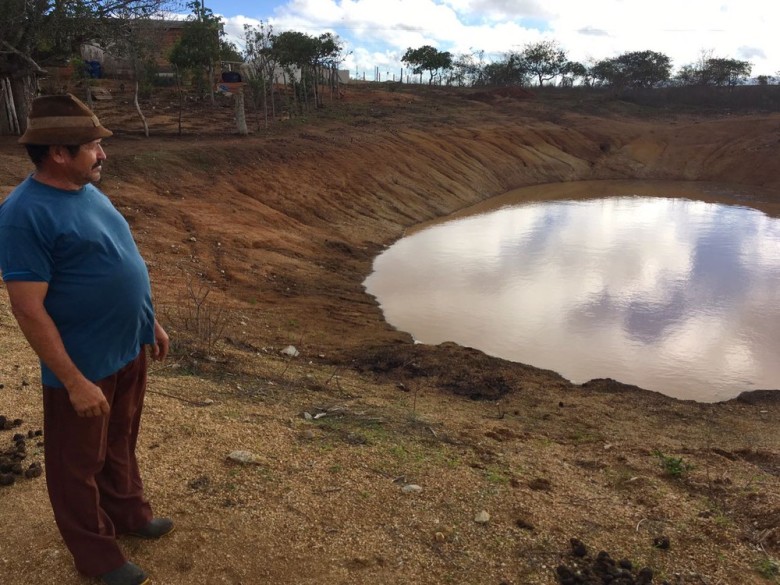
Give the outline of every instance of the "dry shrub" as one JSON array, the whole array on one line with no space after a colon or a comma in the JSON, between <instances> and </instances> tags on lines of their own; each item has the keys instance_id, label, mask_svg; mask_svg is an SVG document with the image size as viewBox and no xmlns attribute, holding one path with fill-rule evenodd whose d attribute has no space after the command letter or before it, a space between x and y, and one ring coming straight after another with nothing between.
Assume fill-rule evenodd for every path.
<instances>
[{"instance_id":1,"label":"dry shrub","mask_svg":"<svg viewBox=\"0 0 780 585\"><path fill-rule=\"evenodd\" d=\"M190 278L178 304L163 306L161 312L172 332L172 353L207 358L213 355L217 343L222 339L228 323L228 312L224 304L208 299L213 289L206 285L198 285Z\"/></svg>"}]
</instances>

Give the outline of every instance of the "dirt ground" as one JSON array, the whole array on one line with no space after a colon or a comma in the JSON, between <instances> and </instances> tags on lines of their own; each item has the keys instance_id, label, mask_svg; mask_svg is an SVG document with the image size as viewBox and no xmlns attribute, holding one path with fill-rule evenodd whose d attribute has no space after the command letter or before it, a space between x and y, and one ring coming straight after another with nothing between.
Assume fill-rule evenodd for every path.
<instances>
[{"instance_id":1,"label":"dirt ground","mask_svg":"<svg viewBox=\"0 0 780 585\"><path fill-rule=\"evenodd\" d=\"M104 123L113 130L101 186L128 220L151 272L158 313L174 341L172 358L152 369L139 451L147 492L157 513L175 518L178 530L161 542L120 541L127 554L159 584L553 584L565 579L567 570L597 573L608 563L598 551L623 560L626 584L647 566L656 584L739 585L780 583L780 392L757 392L717 405L683 402L604 378L576 386L553 372L503 361L451 344L423 347L385 323L377 303L361 288L376 254L412 227L518 187L563 181L625 179L706 181L726 185L741 194L733 201L780 217L780 115L644 108L598 95L387 87L347 86L343 100L326 101L321 111L264 126L251 114L252 135L240 138L233 130L231 103L187 103L178 137L176 100L162 94L145 107L152 135L146 139L126 93L95 105ZM0 490L0 582L43 585L94 582L78 575L54 525L43 478L19 478ZM28 435L24 468L43 459L36 432L42 425L37 363L13 321L4 291L0 295L0 412L9 422L0 433L0 452L13 449L14 434ZM0 138L0 193L5 196L31 169L13 138ZM236 450L250 453L243 464L229 458ZM281 353L293 345L299 355Z\"/></svg>"}]
</instances>

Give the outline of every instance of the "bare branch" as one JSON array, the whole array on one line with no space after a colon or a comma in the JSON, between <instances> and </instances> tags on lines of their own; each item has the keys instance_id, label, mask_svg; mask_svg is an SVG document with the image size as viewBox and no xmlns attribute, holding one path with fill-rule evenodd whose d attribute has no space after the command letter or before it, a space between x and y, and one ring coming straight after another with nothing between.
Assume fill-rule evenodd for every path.
<instances>
[{"instance_id":1,"label":"bare branch","mask_svg":"<svg viewBox=\"0 0 780 585\"><path fill-rule=\"evenodd\" d=\"M5 40L2 40L2 45L9 49L8 53L14 54L18 56L32 67L34 72L41 74L47 74L48 72L40 67L31 57L20 51L15 48L15 47Z\"/></svg>"}]
</instances>

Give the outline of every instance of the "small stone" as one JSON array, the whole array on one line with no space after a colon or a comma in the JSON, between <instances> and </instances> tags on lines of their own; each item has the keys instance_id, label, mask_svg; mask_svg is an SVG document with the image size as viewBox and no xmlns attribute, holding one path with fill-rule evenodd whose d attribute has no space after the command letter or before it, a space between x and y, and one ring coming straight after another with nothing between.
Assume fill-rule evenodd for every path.
<instances>
[{"instance_id":1,"label":"small stone","mask_svg":"<svg viewBox=\"0 0 780 585\"><path fill-rule=\"evenodd\" d=\"M475 522L481 524L486 524L490 522L491 517L489 513L487 511L483 510L476 515L474 519Z\"/></svg>"},{"instance_id":2,"label":"small stone","mask_svg":"<svg viewBox=\"0 0 780 585\"><path fill-rule=\"evenodd\" d=\"M15 482L15 478L13 475L9 474L0 474L0 486L9 486L14 484Z\"/></svg>"},{"instance_id":3,"label":"small stone","mask_svg":"<svg viewBox=\"0 0 780 585\"><path fill-rule=\"evenodd\" d=\"M583 542L575 538L571 538L570 541L571 548L571 552L573 556L581 558L587 556L588 552L586 547Z\"/></svg>"},{"instance_id":4,"label":"small stone","mask_svg":"<svg viewBox=\"0 0 780 585\"><path fill-rule=\"evenodd\" d=\"M297 357L301 354L300 353L294 346L290 345L280 351L280 354L285 355L291 357Z\"/></svg>"},{"instance_id":5,"label":"small stone","mask_svg":"<svg viewBox=\"0 0 780 585\"><path fill-rule=\"evenodd\" d=\"M659 536L654 538L653 543L654 547L662 550L666 550L670 548L670 540L668 536Z\"/></svg>"},{"instance_id":6,"label":"small stone","mask_svg":"<svg viewBox=\"0 0 780 585\"><path fill-rule=\"evenodd\" d=\"M413 484L407 484L402 487L402 492L405 493L418 493L422 492L423 488L421 486Z\"/></svg>"},{"instance_id":7,"label":"small stone","mask_svg":"<svg viewBox=\"0 0 780 585\"><path fill-rule=\"evenodd\" d=\"M246 465L253 464L260 464L258 457L254 454L248 451L241 450L237 450L230 453L227 457L228 460L238 463Z\"/></svg>"},{"instance_id":8,"label":"small stone","mask_svg":"<svg viewBox=\"0 0 780 585\"><path fill-rule=\"evenodd\" d=\"M304 412L303 414L303 418L308 421L311 421L315 418L308 412Z\"/></svg>"},{"instance_id":9,"label":"small stone","mask_svg":"<svg viewBox=\"0 0 780 585\"><path fill-rule=\"evenodd\" d=\"M446 538L445 534L442 532L435 532L434 537L435 541L438 542L443 542L447 539Z\"/></svg>"},{"instance_id":10,"label":"small stone","mask_svg":"<svg viewBox=\"0 0 780 585\"><path fill-rule=\"evenodd\" d=\"M24 476L28 479L36 478L41 476L43 471L40 464L34 463L24 472Z\"/></svg>"},{"instance_id":11,"label":"small stone","mask_svg":"<svg viewBox=\"0 0 780 585\"><path fill-rule=\"evenodd\" d=\"M652 585L653 581L654 574L651 568L645 567L640 570L635 581L635 585Z\"/></svg>"},{"instance_id":12,"label":"small stone","mask_svg":"<svg viewBox=\"0 0 780 585\"><path fill-rule=\"evenodd\" d=\"M304 431L303 435L302 435L304 439L308 440L312 440L315 438L315 434L311 429L307 429L309 430Z\"/></svg>"},{"instance_id":13,"label":"small stone","mask_svg":"<svg viewBox=\"0 0 780 585\"><path fill-rule=\"evenodd\" d=\"M204 399L201 404L202 404L205 406L213 405L215 401L213 399L207 398L208 399Z\"/></svg>"}]
</instances>

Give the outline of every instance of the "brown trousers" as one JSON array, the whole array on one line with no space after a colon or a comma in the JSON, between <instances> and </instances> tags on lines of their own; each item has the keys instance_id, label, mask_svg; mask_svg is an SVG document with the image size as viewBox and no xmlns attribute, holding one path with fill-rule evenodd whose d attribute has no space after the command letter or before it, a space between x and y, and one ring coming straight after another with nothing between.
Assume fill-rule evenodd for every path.
<instances>
[{"instance_id":1,"label":"brown trousers","mask_svg":"<svg viewBox=\"0 0 780 585\"><path fill-rule=\"evenodd\" d=\"M126 560L116 540L116 536L144 527L152 518L151 507L145 499L135 452L146 385L146 355L143 347L137 358L112 375L96 383L102 390L110 406L110 415L84 418L77 415L71 404L66 389L43 386L45 463L47 487L56 522L62 536L75 561L76 568L85 575L94 577L120 567Z\"/></svg>"}]
</instances>

